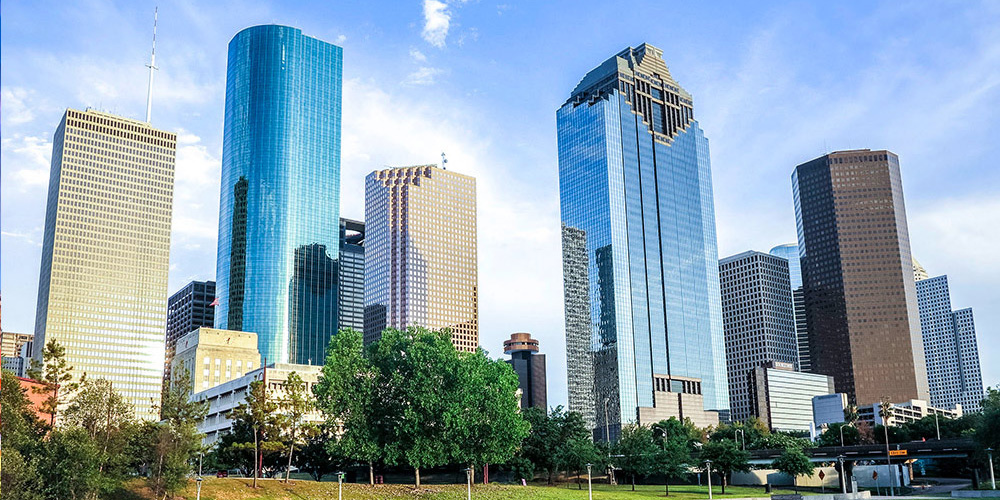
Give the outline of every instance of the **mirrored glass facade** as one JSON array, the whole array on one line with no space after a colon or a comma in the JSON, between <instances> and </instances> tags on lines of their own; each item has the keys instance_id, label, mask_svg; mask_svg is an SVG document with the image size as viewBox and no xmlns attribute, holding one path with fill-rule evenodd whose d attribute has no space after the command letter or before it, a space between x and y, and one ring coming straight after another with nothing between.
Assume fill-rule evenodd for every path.
<instances>
[{"instance_id":1,"label":"mirrored glass facade","mask_svg":"<svg viewBox=\"0 0 1000 500\"><path fill-rule=\"evenodd\" d=\"M692 97L673 80L658 48L643 45L626 49L586 75L557 113L569 380L570 410L581 412L601 439L606 431L614 439L622 423L635 422L640 407L653 407L654 374L701 379L705 409L729 411L721 311L714 212L708 142L693 116ZM591 365L592 371L573 367Z\"/></svg>"},{"instance_id":2,"label":"mirrored glass facade","mask_svg":"<svg viewBox=\"0 0 1000 500\"><path fill-rule=\"evenodd\" d=\"M269 363L322 364L328 339L338 330L337 265L339 254L339 193L341 128L342 48L302 34L299 29L274 25L250 27L238 33L229 44L222 168L217 278L219 304L215 322L216 328L257 332L260 352Z\"/></svg>"},{"instance_id":3,"label":"mirrored glass facade","mask_svg":"<svg viewBox=\"0 0 1000 500\"><path fill-rule=\"evenodd\" d=\"M169 257L176 144L176 134L152 128L149 124L91 110L83 111L68 109L54 137L37 304L33 356L40 361L45 343L56 339L66 350L66 359L77 381L82 376L105 379L132 404L138 419L158 419L164 366Z\"/></svg>"},{"instance_id":4,"label":"mirrored glass facade","mask_svg":"<svg viewBox=\"0 0 1000 500\"><path fill-rule=\"evenodd\" d=\"M804 294L802 283L799 249L798 245L793 243L776 246L770 250L770 254L784 258L788 261L790 283L795 317L795 324L797 340L798 356L799 360L798 365L800 371L807 372L812 371L812 365L808 339L808 331L806 320Z\"/></svg>"},{"instance_id":5,"label":"mirrored glass facade","mask_svg":"<svg viewBox=\"0 0 1000 500\"><path fill-rule=\"evenodd\" d=\"M797 166L792 176L812 371L834 377L837 392L846 393L851 404L870 405L887 396L893 402L929 399L927 377L898 157L889 151L863 149L834 152Z\"/></svg>"}]
</instances>

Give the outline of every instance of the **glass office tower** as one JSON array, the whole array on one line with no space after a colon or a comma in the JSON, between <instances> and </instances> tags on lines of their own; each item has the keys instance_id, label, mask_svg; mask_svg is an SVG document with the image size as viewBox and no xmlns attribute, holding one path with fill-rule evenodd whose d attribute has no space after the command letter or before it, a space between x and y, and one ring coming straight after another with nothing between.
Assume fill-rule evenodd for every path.
<instances>
[{"instance_id":1,"label":"glass office tower","mask_svg":"<svg viewBox=\"0 0 1000 500\"><path fill-rule=\"evenodd\" d=\"M886 397L898 404L913 399L927 401L929 397L925 360L898 157L890 151L861 149L833 152L796 166L792 179L812 371L834 377L837 391L847 394L849 402L861 406L871 405Z\"/></svg>"},{"instance_id":2,"label":"glass office tower","mask_svg":"<svg viewBox=\"0 0 1000 500\"><path fill-rule=\"evenodd\" d=\"M216 314L216 328L257 332L261 355L270 363L323 363L328 340L337 330L337 261L339 254L339 200L342 72L342 48L302 34L299 29L274 25L250 27L238 33L229 44L223 148L217 279L219 305Z\"/></svg>"},{"instance_id":3,"label":"glass office tower","mask_svg":"<svg viewBox=\"0 0 1000 500\"><path fill-rule=\"evenodd\" d=\"M164 366L170 238L177 134L153 128L147 123L92 110L80 111L68 108L54 136L37 300L33 358L40 362L45 344L53 339L64 347L74 380L104 378L133 406L137 419L158 419Z\"/></svg>"},{"instance_id":4,"label":"glass office tower","mask_svg":"<svg viewBox=\"0 0 1000 500\"><path fill-rule=\"evenodd\" d=\"M692 97L673 80L658 48L645 44L620 52L586 75L557 113L568 361L570 410L581 412L599 438L615 438L622 424L636 421L639 407L653 407L654 375L700 378L705 409L721 411L724 420L729 407L721 311L714 212L708 142L694 118Z\"/></svg>"},{"instance_id":5,"label":"glass office tower","mask_svg":"<svg viewBox=\"0 0 1000 500\"><path fill-rule=\"evenodd\" d=\"M795 315L795 322L797 341L799 370L805 372L812 372L812 364L808 336L808 330L806 321L804 291L802 285L802 277L798 244L790 243L776 246L770 250L770 254L784 258L788 261L790 284L792 291L792 298Z\"/></svg>"}]
</instances>

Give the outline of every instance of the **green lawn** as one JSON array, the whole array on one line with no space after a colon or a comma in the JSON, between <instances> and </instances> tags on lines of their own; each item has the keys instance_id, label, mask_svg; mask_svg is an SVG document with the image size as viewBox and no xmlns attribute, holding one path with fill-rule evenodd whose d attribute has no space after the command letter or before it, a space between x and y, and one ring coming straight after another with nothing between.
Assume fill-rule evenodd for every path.
<instances>
[{"instance_id":1,"label":"green lawn","mask_svg":"<svg viewBox=\"0 0 1000 500\"><path fill-rule=\"evenodd\" d=\"M202 500L337 500L337 482L293 481L287 484L274 480L260 480L258 490L251 489L249 479L227 479L207 478L203 481ZM465 498L466 490L464 485L429 485L415 492L412 485L382 485L372 486L344 483L344 500L414 499L427 500L459 500ZM472 495L473 499L496 500L587 500L586 484L578 491L576 484L563 484L551 487L546 486L484 485L473 486ZM612 486L605 484L594 484L594 498L598 500L664 498L663 486L637 486L633 493L630 485ZM706 487L679 485L671 487L670 499L681 500L708 499ZM720 486L714 486L714 498L762 497L767 496L762 488L744 487L727 487L727 495L722 495ZM177 498L195 499L195 484L192 480L187 490ZM136 484L134 489L139 499L151 498L148 491ZM782 489L781 493L791 493Z\"/></svg>"}]
</instances>

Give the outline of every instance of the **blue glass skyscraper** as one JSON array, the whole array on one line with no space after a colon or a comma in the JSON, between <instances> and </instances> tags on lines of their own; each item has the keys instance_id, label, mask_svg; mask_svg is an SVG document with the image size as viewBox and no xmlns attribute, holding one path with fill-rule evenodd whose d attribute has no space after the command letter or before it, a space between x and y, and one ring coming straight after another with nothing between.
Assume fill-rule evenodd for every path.
<instances>
[{"instance_id":1,"label":"blue glass skyscraper","mask_svg":"<svg viewBox=\"0 0 1000 500\"><path fill-rule=\"evenodd\" d=\"M812 364L806 317L804 293L802 285L802 279L801 264L798 244L790 243L776 246L770 250L770 254L784 258L788 261L790 282L795 316L797 343L799 362L799 371L812 372Z\"/></svg>"},{"instance_id":2,"label":"blue glass skyscraper","mask_svg":"<svg viewBox=\"0 0 1000 500\"><path fill-rule=\"evenodd\" d=\"M581 412L598 437L615 438L622 424L636 421L640 408L654 407L654 375L699 378L705 409L721 411L724 419L729 407L720 298L716 234L708 142L693 115L692 97L673 80L658 48L645 44L621 52L587 74L557 112L570 409Z\"/></svg>"},{"instance_id":3,"label":"blue glass skyscraper","mask_svg":"<svg viewBox=\"0 0 1000 500\"><path fill-rule=\"evenodd\" d=\"M322 363L329 338L337 331L337 262L339 254L339 199L342 85L342 48L302 34L299 29L274 25L253 26L238 33L229 44L224 130L218 251L216 327L257 333L261 355L269 362Z\"/></svg>"}]
</instances>

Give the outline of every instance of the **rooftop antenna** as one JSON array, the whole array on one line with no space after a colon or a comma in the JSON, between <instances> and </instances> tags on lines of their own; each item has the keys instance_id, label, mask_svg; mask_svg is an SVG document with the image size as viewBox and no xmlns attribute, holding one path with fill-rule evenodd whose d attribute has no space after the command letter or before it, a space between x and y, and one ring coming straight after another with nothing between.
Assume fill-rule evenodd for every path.
<instances>
[{"instance_id":1,"label":"rooftop antenna","mask_svg":"<svg viewBox=\"0 0 1000 500\"><path fill-rule=\"evenodd\" d=\"M151 123L151 115L152 93L154 70L158 70L158 68L155 64L155 49L156 31L158 12L158 6L154 8L154 23L152 43L152 47L150 63L146 65L149 69L146 114L146 122Z\"/></svg>"},{"instance_id":2,"label":"rooftop antenna","mask_svg":"<svg viewBox=\"0 0 1000 500\"><path fill-rule=\"evenodd\" d=\"M442 152L441 155L442 160L441 163L441 168L445 170L447 169L446 166L448 161L444 152Z\"/></svg>"}]
</instances>

